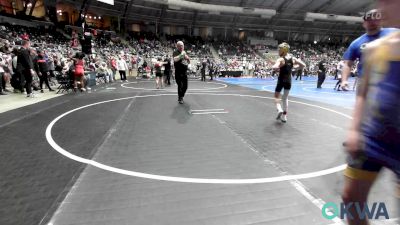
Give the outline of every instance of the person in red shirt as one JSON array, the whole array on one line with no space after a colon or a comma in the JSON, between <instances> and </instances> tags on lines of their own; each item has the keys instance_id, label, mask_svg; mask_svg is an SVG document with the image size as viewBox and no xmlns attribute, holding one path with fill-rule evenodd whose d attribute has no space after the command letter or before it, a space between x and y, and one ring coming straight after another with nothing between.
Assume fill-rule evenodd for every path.
<instances>
[{"instance_id":1,"label":"person in red shirt","mask_svg":"<svg viewBox=\"0 0 400 225\"><path fill-rule=\"evenodd\" d=\"M135 67L136 63L136 59L135 56L132 55L131 57L130 64L130 75L132 76L133 75L133 71Z\"/></svg>"},{"instance_id":2,"label":"person in red shirt","mask_svg":"<svg viewBox=\"0 0 400 225\"><path fill-rule=\"evenodd\" d=\"M85 91L84 84L84 68L85 62L83 59L85 55L82 53L77 53L74 60L74 64L75 68L74 73L74 89L76 92L77 88L77 81L80 81L81 87L80 91Z\"/></svg>"},{"instance_id":3,"label":"person in red shirt","mask_svg":"<svg viewBox=\"0 0 400 225\"><path fill-rule=\"evenodd\" d=\"M111 62L110 60L111 67L113 74L113 79L115 82L115 77L117 69L117 59L116 61L115 57L111 57Z\"/></svg>"},{"instance_id":4,"label":"person in red shirt","mask_svg":"<svg viewBox=\"0 0 400 225\"><path fill-rule=\"evenodd\" d=\"M25 41L29 40L29 36L26 32L20 36L22 40L27 40Z\"/></svg>"}]
</instances>

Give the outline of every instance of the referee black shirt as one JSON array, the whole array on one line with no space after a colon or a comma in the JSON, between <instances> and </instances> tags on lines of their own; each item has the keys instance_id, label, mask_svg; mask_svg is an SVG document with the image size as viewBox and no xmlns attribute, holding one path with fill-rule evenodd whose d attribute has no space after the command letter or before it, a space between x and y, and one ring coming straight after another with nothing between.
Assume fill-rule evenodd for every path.
<instances>
[{"instance_id":1,"label":"referee black shirt","mask_svg":"<svg viewBox=\"0 0 400 225\"><path fill-rule=\"evenodd\" d=\"M183 62L184 59L180 59L180 60L175 62L174 60L175 74L186 74L187 68L188 70L188 66L185 64ZM173 53L173 57L175 57L181 54L181 51L177 50L176 49Z\"/></svg>"}]
</instances>

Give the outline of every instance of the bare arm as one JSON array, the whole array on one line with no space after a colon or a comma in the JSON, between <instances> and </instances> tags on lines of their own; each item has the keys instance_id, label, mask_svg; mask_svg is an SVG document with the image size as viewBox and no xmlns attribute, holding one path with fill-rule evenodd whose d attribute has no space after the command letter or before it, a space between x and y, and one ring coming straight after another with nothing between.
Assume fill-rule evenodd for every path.
<instances>
[{"instance_id":1,"label":"bare arm","mask_svg":"<svg viewBox=\"0 0 400 225\"><path fill-rule=\"evenodd\" d=\"M190 63L190 57L189 56L185 54L184 58L188 61L189 65Z\"/></svg>"},{"instance_id":2,"label":"bare arm","mask_svg":"<svg viewBox=\"0 0 400 225\"><path fill-rule=\"evenodd\" d=\"M299 65L301 69L305 68L306 66L304 62L299 59L295 58L293 58L293 60L294 64Z\"/></svg>"},{"instance_id":3,"label":"bare arm","mask_svg":"<svg viewBox=\"0 0 400 225\"><path fill-rule=\"evenodd\" d=\"M284 60L281 58L279 58L272 67L272 69L277 71L278 70L283 66L284 66Z\"/></svg>"},{"instance_id":4,"label":"bare arm","mask_svg":"<svg viewBox=\"0 0 400 225\"><path fill-rule=\"evenodd\" d=\"M350 129L355 131L359 131L361 122L361 118L363 114L362 111L365 104L367 84L367 79L364 77L363 77L361 83L362 81L361 89L357 95L356 98L355 109L353 113L353 121L352 121Z\"/></svg>"},{"instance_id":5,"label":"bare arm","mask_svg":"<svg viewBox=\"0 0 400 225\"><path fill-rule=\"evenodd\" d=\"M173 58L174 60L174 62L178 62L181 58L181 55L179 55Z\"/></svg>"},{"instance_id":6,"label":"bare arm","mask_svg":"<svg viewBox=\"0 0 400 225\"><path fill-rule=\"evenodd\" d=\"M182 51L181 54L180 54L173 58L174 60L174 62L178 62L179 61L185 57L186 53L185 51Z\"/></svg>"},{"instance_id":7,"label":"bare arm","mask_svg":"<svg viewBox=\"0 0 400 225\"><path fill-rule=\"evenodd\" d=\"M358 152L362 149L361 144L361 135L360 131L361 123L363 117L365 104L366 102L366 98L368 90L368 82L370 74L370 63L364 64L364 73L361 79L361 84L357 93L355 107L353 114L353 119L349 131L346 142L346 148L350 155L354 157L356 156Z\"/></svg>"},{"instance_id":8,"label":"bare arm","mask_svg":"<svg viewBox=\"0 0 400 225\"><path fill-rule=\"evenodd\" d=\"M342 85L343 87L347 87L348 85L348 79L351 73L351 68L353 67L354 63L354 61L349 60L345 60L343 65L342 74Z\"/></svg>"}]
</instances>

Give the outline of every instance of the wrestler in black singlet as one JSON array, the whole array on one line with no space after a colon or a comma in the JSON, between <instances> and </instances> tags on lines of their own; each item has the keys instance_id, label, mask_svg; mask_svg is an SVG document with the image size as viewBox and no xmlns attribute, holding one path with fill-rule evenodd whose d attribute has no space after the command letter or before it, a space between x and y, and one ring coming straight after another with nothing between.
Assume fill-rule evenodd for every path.
<instances>
[{"instance_id":1,"label":"wrestler in black singlet","mask_svg":"<svg viewBox=\"0 0 400 225\"><path fill-rule=\"evenodd\" d=\"M285 61L285 65L280 68L277 85L275 91L276 92L281 92L283 88L284 89L289 90L291 89L291 74L293 66L293 60L291 56L288 60L286 57L283 57L284 61Z\"/></svg>"}]
</instances>

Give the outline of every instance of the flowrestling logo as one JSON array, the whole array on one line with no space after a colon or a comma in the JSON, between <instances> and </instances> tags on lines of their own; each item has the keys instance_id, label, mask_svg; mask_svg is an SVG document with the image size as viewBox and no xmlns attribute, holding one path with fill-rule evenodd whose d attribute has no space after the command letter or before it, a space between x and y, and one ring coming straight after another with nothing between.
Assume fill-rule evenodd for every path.
<instances>
[{"instance_id":1,"label":"flowrestling logo","mask_svg":"<svg viewBox=\"0 0 400 225\"><path fill-rule=\"evenodd\" d=\"M337 203L329 202L323 206L322 210L322 214L325 219L331 220L337 217L341 219L346 219L352 220L355 218L362 219L360 220L367 219L389 219L389 217L385 204L381 202L376 202L371 205L358 203L359 202L341 203L338 207Z\"/></svg>"}]
</instances>

